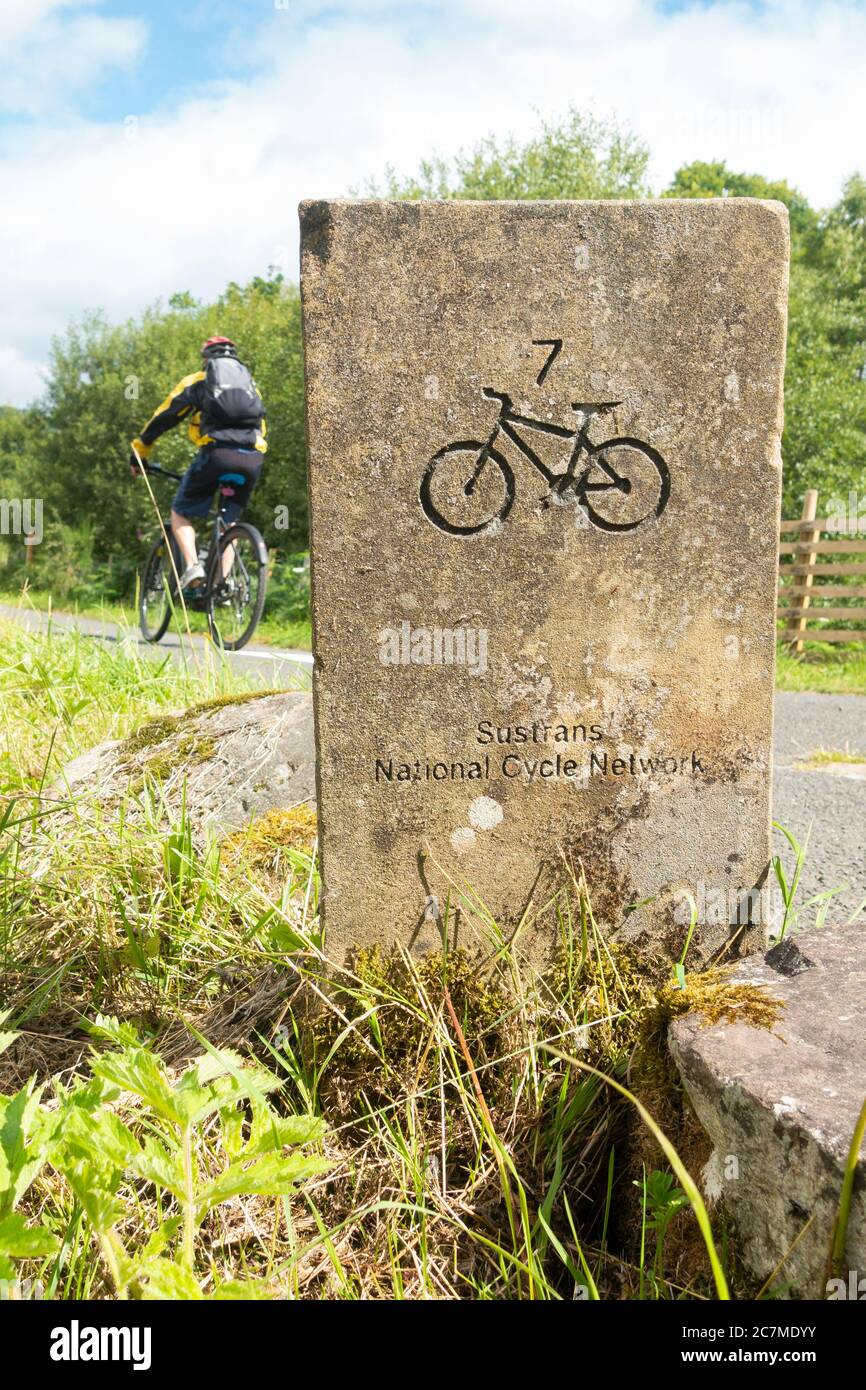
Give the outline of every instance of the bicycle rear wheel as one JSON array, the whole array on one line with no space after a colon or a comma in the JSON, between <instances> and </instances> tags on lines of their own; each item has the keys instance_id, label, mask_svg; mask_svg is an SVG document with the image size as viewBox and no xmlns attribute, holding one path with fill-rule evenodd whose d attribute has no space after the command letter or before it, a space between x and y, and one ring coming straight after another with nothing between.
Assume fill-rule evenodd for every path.
<instances>
[{"instance_id":1,"label":"bicycle rear wheel","mask_svg":"<svg viewBox=\"0 0 866 1390\"><path fill-rule=\"evenodd\" d=\"M515 478L508 461L496 450L480 441L457 441L438 451L429 462L420 485L420 503L428 519L440 530L452 536L472 536L493 530L507 518L515 498ZM485 462L478 466L483 453Z\"/></svg>"},{"instance_id":2,"label":"bicycle rear wheel","mask_svg":"<svg viewBox=\"0 0 866 1390\"><path fill-rule=\"evenodd\" d=\"M227 651L238 651L249 641L261 617L265 601L268 556L264 540L255 528L245 523L236 523L227 529L220 538L218 557L213 557L207 602L207 614L210 633L214 644Z\"/></svg>"},{"instance_id":3,"label":"bicycle rear wheel","mask_svg":"<svg viewBox=\"0 0 866 1390\"><path fill-rule=\"evenodd\" d=\"M169 545L161 535L155 542L140 572L139 585L139 622L142 635L148 643L158 643L165 633L171 620L175 593L174 572Z\"/></svg>"}]
</instances>

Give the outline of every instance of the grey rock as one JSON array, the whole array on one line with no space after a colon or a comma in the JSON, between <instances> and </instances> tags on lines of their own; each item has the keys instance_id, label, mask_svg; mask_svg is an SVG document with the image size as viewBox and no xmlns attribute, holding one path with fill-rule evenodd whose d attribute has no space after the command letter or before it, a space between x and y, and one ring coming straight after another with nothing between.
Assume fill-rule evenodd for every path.
<instances>
[{"instance_id":1,"label":"grey rock","mask_svg":"<svg viewBox=\"0 0 866 1390\"><path fill-rule=\"evenodd\" d=\"M715 1148L703 1176L709 1195L723 1199L738 1228L740 1251L748 1267L763 1281L781 1264L772 1286L797 1298L827 1297L827 1261L847 1156L866 1090L866 1059L863 1048L863 1023L866 1016L866 943L863 926L853 925L810 932L801 936L811 966L795 974L781 973L766 959L752 957L737 966L731 978L764 986L786 1006L774 1033L734 1023L703 1027L698 1014L687 1014L672 1025L668 1040L687 1093ZM861 1153L848 1232L845 1269L866 1276L866 1163Z\"/></svg>"},{"instance_id":2,"label":"grey rock","mask_svg":"<svg viewBox=\"0 0 866 1390\"><path fill-rule=\"evenodd\" d=\"M75 797L79 814L88 797L99 803L110 803L131 795L133 800L150 784L158 787L167 818L180 814L184 806L194 830L203 835L228 833L274 809L286 809L315 799L315 753L311 696L304 692L287 692L242 699L154 719L129 740L104 743L73 761L47 794L53 800Z\"/></svg>"}]
</instances>

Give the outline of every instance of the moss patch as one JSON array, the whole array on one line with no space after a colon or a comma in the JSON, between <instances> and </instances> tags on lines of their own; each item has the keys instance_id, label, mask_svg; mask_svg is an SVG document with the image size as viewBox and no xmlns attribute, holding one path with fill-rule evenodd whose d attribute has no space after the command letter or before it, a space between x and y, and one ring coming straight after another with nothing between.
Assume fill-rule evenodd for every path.
<instances>
[{"instance_id":1,"label":"moss patch","mask_svg":"<svg viewBox=\"0 0 866 1390\"><path fill-rule=\"evenodd\" d=\"M317 817L315 808L306 803L287 810L275 809L269 811L242 830L230 834L222 842L223 853L230 863L241 862L252 868L265 868L272 865L282 849L312 850L317 836Z\"/></svg>"},{"instance_id":2,"label":"moss patch","mask_svg":"<svg viewBox=\"0 0 866 1390\"><path fill-rule=\"evenodd\" d=\"M212 735L184 728L183 717L168 716L145 724L122 744L119 753L121 762L136 761L139 765L141 774L130 783L130 790L134 795L143 790L147 777L163 783L180 767L187 768L209 762L217 753L218 745Z\"/></svg>"},{"instance_id":3,"label":"moss patch","mask_svg":"<svg viewBox=\"0 0 866 1390\"><path fill-rule=\"evenodd\" d=\"M731 967L719 969L688 977L685 991L669 985L662 990L660 1000L669 1019L693 1011L700 1014L703 1027L718 1023L744 1023L748 1026L773 1031L784 1009L784 1002L768 993L766 989L759 985L732 981L726 977Z\"/></svg>"},{"instance_id":4,"label":"moss patch","mask_svg":"<svg viewBox=\"0 0 866 1390\"><path fill-rule=\"evenodd\" d=\"M204 713L232 705L240 705L276 694L286 694L291 692L270 689L220 696L196 704L176 715L162 715L144 722L137 730L122 741L117 754L121 761L131 760L147 750L173 739L186 730L188 725ZM197 747L206 742L206 735L194 741ZM197 758L198 762L207 758Z\"/></svg>"},{"instance_id":5,"label":"moss patch","mask_svg":"<svg viewBox=\"0 0 866 1390\"><path fill-rule=\"evenodd\" d=\"M190 732L181 735L167 747L162 748L143 762L142 773L158 781L165 781L181 766L188 767L206 763L214 757L217 750L217 742L209 735L196 735Z\"/></svg>"},{"instance_id":6,"label":"moss patch","mask_svg":"<svg viewBox=\"0 0 866 1390\"><path fill-rule=\"evenodd\" d=\"M215 697L191 706L180 718L186 719L230 705L239 705L266 698L275 695L284 695L298 693L277 688L266 688L268 689L250 691L239 694L229 694Z\"/></svg>"},{"instance_id":7,"label":"moss patch","mask_svg":"<svg viewBox=\"0 0 866 1390\"><path fill-rule=\"evenodd\" d=\"M145 722L137 730L122 741L118 750L118 756L121 761L126 761L172 738L178 732L183 715L165 715Z\"/></svg>"}]
</instances>

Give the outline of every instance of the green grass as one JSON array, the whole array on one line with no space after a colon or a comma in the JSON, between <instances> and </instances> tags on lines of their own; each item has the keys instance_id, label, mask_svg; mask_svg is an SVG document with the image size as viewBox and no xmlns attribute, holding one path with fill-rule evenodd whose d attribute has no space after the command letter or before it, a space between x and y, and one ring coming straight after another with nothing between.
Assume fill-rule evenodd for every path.
<instances>
[{"instance_id":1,"label":"green grass","mask_svg":"<svg viewBox=\"0 0 866 1390\"><path fill-rule=\"evenodd\" d=\"M866 647L862 643L855 646L807 643L803 652L795 655L787 644L780 644L777 651L776 686L781 691L808 691L833 694L866 694Z\"/></svg>"},{"instance_id":2,"label":"green grass","mask_svg":"<svg viewBox=\"0 0 866 1390\"><path fill-rule=\"evenodd\" d=\"M652 978L597 924L582 880L567 876L549 904L560 926L557 967L539 978L482 908L475 909L482 949L422 958L367 951L345 967L329 959L320 935L318 869L312 816L274 816L223 844L202 839L183 815L170 816L156 779L135 778L117 804L36 794L66 759L104 737L124 738L169 710L249 689L216 663L183 670L73 633L33 634L3 624L0 866L0 1142L10 1149L0 1167L0 1279L35 1281L48 1297L496 1299L680 1299L755 1294L739 1268L726 1221L703 1204L694 1181L711 1147L684 1104L664 1041L667 1019L693 1004L711 1011L769 1004L730 996L738 987L705 974L675 988L670 965Z\"/></svg>"},{"instance_id":3,"label":"green grass","mask_svg":"<svg viewBox=\"0 0 866 1390\"><path fill-rule=\"evenodd\" d=\"M48 634L31 633L15 623L0 619L0 796L45 785L55 777L64 763L102 740L124 738L146 718L171 710L180 710L196 701L265 687L263 680L235 672L212 647L190 653L183 663L175 663L167 654L157 659L133 643L97 641L76 630L51 629Z\"/></svg>"}]
</instances>

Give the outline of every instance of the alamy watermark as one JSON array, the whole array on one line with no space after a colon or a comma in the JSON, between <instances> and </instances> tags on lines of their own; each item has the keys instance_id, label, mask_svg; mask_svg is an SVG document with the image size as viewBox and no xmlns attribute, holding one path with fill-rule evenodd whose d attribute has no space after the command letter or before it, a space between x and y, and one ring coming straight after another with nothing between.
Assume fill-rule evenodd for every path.
<instances>
[{"instance_id":1,"label":"alamy watermark","mask_svg":"<svg viewBox=\"0 0 866 1390\"><path fill-rule=\"evenodd\" d=\"M785 919L785 904L781 889L775 884L749 888L744 886L711 884L701 881L695 885L695 892L685 888L674 891L673 919L678 925L689 926L693 917L698 926L763 926L770 937Z\"/></svg>"},{"instance_id":2,"label":"alamy watermark","mask_svg":"<svg viewBox=\"0 0 866 1390\"><path fill-rule=\"evenodd\" d=\"M488 641L488 629L462 625L452 628L420 626L415 627L406 619L397 626L382 628L377 636L378 658L382 665L404 666L417 665L434 667L447 666L464 666L471 675L484 675L487 669Z\"/></svg>"},{"instance_id":3,"label":"alamy watermark","mask_svg":"<svg viewBox=\"0 0 866 1390\"><path fill-rule=\"evenodd\" d=\"M859 1277L859 1270L850 1269L846 1280L840 1277L828 1279L826 1286L827 1301L866 1301L866 1278Z\"/></svg>"},{"instance_id":4,"label":"alamy watermark","mask_svg":"<svg viewBox=\"0 0 866 1390\"><path fill-rule=\"evenodd\" d=\"M4 1279L0 1278L0 1302L13 1301L20 1302L43 1300L45 1292L45 1288L41 1281L28 1278L22 1278Z\"/></svg>"},{"instance_id":5,"label":"alamy watermark","mask_svg":"<svg viewBox=\"0 0 866 1390\"><path fill-rule=\"evenodd\" d=\"M40 544L43 538L43 502L41 498L0 498L0 536L23 536L25 545L31 546Z\"/></svg>"},{"instance_id":6,"label":"alamy watermark","mask_svg":"<svg viewBox=\"0 0 866 1390\"><path fill-rule=\"evenodd\" d=\"M72 1319L68 1326L57 1326L51 1330L50 1359L56 1362L131 1362L134 1371L149 1370L152 1360L152 1331L150 1327L108 1326L82 1326L78 1319Z\"/></svg>"},{"instance_id":7,"label":"alamy watermark","mask_svg":"<svg viewBox=\"0 0 866 1390\"><path fill-rule=\"evenodd\" d=\"M859 494L851 489L845 497L832 497L827 504L827 516L825 530L851 536L866 536L866 494Z\"/></svg>"}]
</instances>

